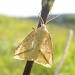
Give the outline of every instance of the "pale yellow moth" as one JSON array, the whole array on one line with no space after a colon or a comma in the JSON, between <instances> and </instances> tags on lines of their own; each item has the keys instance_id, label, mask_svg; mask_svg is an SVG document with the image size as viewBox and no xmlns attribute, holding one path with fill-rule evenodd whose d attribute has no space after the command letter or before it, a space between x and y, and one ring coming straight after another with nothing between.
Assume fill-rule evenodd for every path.
<instances>
[{"instance_id":1,"label":"pale yellow moth","mask_svg":"<svg viewBox=\"0 0 75 75\"><path fill-rule=\"evenodd\" d=\"M33 61L36 63L40 64L46 67L49 67L49 69L52 65L52 59L53 61L52 57L53 59L52 50L52 44L50 34L47 29L46 26L47 25L42 24L41 27L37 28L39 29L34 29L23 41L17 48L15 52L14 57L16 59L24 60Z\"/></svg>"}]
</instances>

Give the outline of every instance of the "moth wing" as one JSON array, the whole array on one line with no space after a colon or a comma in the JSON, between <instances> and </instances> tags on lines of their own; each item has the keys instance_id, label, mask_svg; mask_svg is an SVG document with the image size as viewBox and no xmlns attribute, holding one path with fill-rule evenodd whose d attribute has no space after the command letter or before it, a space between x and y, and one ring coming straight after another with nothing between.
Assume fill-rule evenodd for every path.
<instances>
[{"instance_id":1,"label":"moth wing","mask_svg":"<svg viewBox=\"0 0 75 75\"><path fill-rule=\"evenodd\" d=\"M46 32L45 36L42 41L41 44L40 48L40 52L36 60L34 61L37 63L42 65L46 67L51 67L52 65L52 57L53 59L52 52L52 46L50 34L47 32Z\"/></svg>"},{"instance_id":2,"label":"moth wing","mask_svg":"<svg viewBox=\"0 0 75 75\"><path fill-rule=\"evenodd\" d=\"M32 50L34 41L35 31L34 29L22 42L17 48L15 51L14 56L15 59L24 60L24 59L28 59L30 57L28 55L31 50Z\"/></svg>"}]
</instances>

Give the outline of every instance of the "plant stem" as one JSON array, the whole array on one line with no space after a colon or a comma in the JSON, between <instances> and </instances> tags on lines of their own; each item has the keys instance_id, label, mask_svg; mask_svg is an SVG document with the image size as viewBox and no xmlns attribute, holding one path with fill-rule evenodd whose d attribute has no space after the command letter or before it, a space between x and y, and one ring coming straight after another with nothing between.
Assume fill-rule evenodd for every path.
<instances>
[{"instance_id":1,"label":"plant stem","mask_svg":"<svg viewBox=\"0 0 75 75\"><path fill-rule=\"evenodd\" d=\"M43 19L44 23L46 23L47 17L50 9L49 2L50 4L50 0L45 0L46 2L46 4L44 5L42 4L41 17ZM34 61L27 61L23 74L24 75L30 75L31 69L33 65ZM41 27L41 20L40 18L38 25L37 29L38 28ZM43 2L44 0L41 1Z\"/></svg>"},{"instance_id":2,"label":"plant stem","mask_svg":"<svg viewBox=\"0 0 75 75\"><path fill-rule=\"evenodd\" d=\"M57 67L56 67L54 75L59 75L59 73L65 60L66 56L68 52L69 48L73 35L73 30L70 30L69 33L67 41L65 46L64 51L62 55L61 59Z\"/></svg>"}]
</instances>

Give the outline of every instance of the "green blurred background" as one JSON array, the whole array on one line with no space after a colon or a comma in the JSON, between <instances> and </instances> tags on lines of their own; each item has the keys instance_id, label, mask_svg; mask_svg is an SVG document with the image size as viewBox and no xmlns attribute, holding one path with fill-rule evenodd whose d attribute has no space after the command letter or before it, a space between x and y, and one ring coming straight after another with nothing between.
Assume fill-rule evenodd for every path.
<instances>
[{"instance_id":1,"label":"green blurred background","mask_svg":"<svg viewBox=\"0 0 75 75\"><path fill-rule=\"evenodd\" d=\"M0 16L0 75L22 75L26 62L26 61L17 60L13 59L13 54L15 50L15 49L21 42L32 30L32 28L35 28L36 30L38 22L37 18L26 18L28 19L20 18L13 18L15 17L11 18L11 17ZM51 34L52 41L53 45L53 63L52 68L46 68L42 66L35 63L34 64L32 68L31 75L53 75L55 70L58 65L58 64L60 61L62 54L64 50L65 45L68 37L69 31L71 29L73 29L75 31L75 17L73 15L69 16L63 17L65 15L61 16L61 18L59 18L55 20L54 20L47 25L47 28ZM75 75L75 33L74 34L72 40L70 44L69 50L67 54L66 58L62 67L60 71L60 74L63 75Z\"/></svg>"}]
</instances>

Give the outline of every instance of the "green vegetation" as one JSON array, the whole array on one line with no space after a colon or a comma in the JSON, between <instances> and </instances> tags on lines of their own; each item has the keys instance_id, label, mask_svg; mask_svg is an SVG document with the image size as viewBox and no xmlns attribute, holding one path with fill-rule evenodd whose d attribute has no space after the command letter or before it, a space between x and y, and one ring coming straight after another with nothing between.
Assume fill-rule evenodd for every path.
<instances>
[{"instance_id":1,"label":"green vegetation","mask_svg":"<svg viewBox=\"0 0 75 75\"><path fill-rule=\"evenodd\" d=\"M37 22L33 20L28 19L24 19L10 18L2 16L0 16L0 75L22 75L25 65L26 61L22 61L13 59L13 54L15 49L18 45L32 30L32 28L35 28L35 30L37 26ZM73 25L69 25L69 27L67 27L68 25L67 26L63 25L61 25L49 24L47 27L48 29L51 34L53 45L53 51L54 57L53 64L52 68L46 68L40 65L34 63L32 70L31 75L53 75L54 73L54 71L58 64L62 55L65 45L68 35L70 27L73 27L71 28L75 29L75 26ZM63 75L75 75L75 66L74 68L75 62L75 34L74 34L69 50L67 54L67 56L64 63L60 73Z\"/></svg>"}]
</instances>

